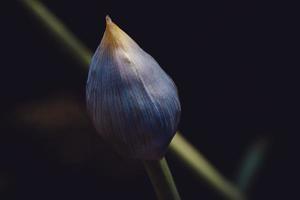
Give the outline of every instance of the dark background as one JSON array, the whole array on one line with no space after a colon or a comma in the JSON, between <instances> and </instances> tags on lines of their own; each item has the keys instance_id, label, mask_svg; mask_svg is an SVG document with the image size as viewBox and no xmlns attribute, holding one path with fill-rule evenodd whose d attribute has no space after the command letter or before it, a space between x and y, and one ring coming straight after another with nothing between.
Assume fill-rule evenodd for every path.
<instances>
[{"instance_id":1,"label":"dark background","mask_svg":"<svg viewBox=\"0 0 300 200\"><path fill-rule=\"evenodd\" d=\"M294 45L292 38L294 31L292 12L288 14L282 5L256 3L251 1L225 3L213 2L209 3L188 1L140 1L136 2L87 0L83 1L43 1L46 6L58 16L87 47L94 51L99 43L105 28L105 15L109 14L115 23L128 33L142 48L153 56L173 79L178 88L182 105L182 117L179 129L228 179L235 180L239 164L249 145L262 138L269 142L267 155L249 190L250 199L296 199L296 164L298 160L298 121L299 115L297 111L298 74L289 67L296 66L290 58L297 54L292 50ZM18 1L11 1L0 6L5 10L1 19L1 67L0 179L0 198L7 199L155 199L152 187L140 163L122 158L112 152L96 134L85 113L85 86L87 71L68 54L57 43ZM173 156L167 155L176 182L183 199L220 199L216 192L197 179L180 163Z\"/></svg>"}]
</instances>

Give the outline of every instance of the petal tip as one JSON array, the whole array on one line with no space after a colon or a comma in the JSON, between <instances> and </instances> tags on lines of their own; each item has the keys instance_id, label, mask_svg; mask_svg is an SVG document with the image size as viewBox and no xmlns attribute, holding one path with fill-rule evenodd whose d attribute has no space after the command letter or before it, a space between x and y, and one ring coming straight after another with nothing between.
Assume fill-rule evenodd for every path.
<instances>
[{"instance_id":1,"label":"petal tip","mask_svg":"<svg viewBox=\"0 0 300 200\"><path fill-rule=\"evenodd\" d=\"M109 15L106 15L105 19L106 21L106 25L107 25L111 23L112 23L112 21Z\"/></svg>"}]
</instances>

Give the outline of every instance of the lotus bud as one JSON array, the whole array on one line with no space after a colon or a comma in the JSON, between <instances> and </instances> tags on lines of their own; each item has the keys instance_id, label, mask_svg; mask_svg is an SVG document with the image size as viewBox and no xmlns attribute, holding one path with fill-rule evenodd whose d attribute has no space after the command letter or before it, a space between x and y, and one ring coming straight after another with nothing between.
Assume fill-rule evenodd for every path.
<instances>
[{"instance_id":1,"label":"lotus bud","mask_svg":"<svg viewBox=\"0 0 300 200\"><path fill-rule=\"evenodd\" d=\"M92 58L89 71L86 89L87 107L97 131L102 137L108 143L119 153L127 157L149 160L159 159L164 156L168 146L176 131L180 116L181 109L176 87L174 83L168 75L163 71L159 65L150 55L140 48L138 44L106 16L106 29L100 44Z\"/></svg>"}]
</instances>

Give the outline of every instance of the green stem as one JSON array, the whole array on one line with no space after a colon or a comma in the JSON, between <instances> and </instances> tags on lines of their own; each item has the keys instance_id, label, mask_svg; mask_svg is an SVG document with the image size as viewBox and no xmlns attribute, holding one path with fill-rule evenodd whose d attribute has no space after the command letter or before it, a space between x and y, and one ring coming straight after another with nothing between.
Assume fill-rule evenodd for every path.
<instances>
[{"instance_id":1,"label":"green stem","mask_svg":"<svg viewBox=\"0 0 300 200\"><path fill-rule=\"evenodd\" d=\"M67 50L69 54L76 58L78 62L80 62L83 66L87 67L89 65L91 57L91 52L73 35L71 31L69 31L59 19L54 15L40 2L36 0L20 0L30 12L34 14L36 18L47 30L50 34L55 37L57 42L61 45L63 49Z\"/></svg>"},{"instance_id":2,"label":"green stem","mask_svg":"<svg viewBox=\"0 0 300 200\"><path fill-rule=\"evenodd\" d=\"M177 133L171 143L170 148L171 152L189 168L190 168L192 172L202 180L204 180L227 199L234 200L240 200L245 199L236 187L230 182L223 177L203 155L185 139L178 133Z\"/></svg>"},{"instance_id":3,"label":"green stem","mask_svg":"<svg viewBox=\"0 0 300 200\"><path fill-rule=\"evenodd\" d=\"M188 167L194 171L197 176L200 180L204 179L213 186L216 190L220 192L229 199L235 200L240 198L242 196L234 186L217 172L217 170L210 164L206 160L199 151L192 146L189 142L185 140L183 136L177 133L170 146L171 152ZM92 55L90 51L67 29L61 21L57 18L41 3L35 0L19 0L24 4L27 9L33 13L40 23L46 26L48 31L61 43L63 48L68 49L71 55L79 61L87 69Z\"/></svg>"},{"instance_id":4,"label":"green stem","mask_svg":"<svg viewBox=\"0 0 300 200\"><path fill-rule=\"evenodd\" d=\"M160 159L162 160L149 161L145 161L143 162L146 170L148 174L154 188L157 196L159 200L179 200L181 199L178 192L171 173L168 166L167 162L165 158Z\"/></svg>"}]
</instances>

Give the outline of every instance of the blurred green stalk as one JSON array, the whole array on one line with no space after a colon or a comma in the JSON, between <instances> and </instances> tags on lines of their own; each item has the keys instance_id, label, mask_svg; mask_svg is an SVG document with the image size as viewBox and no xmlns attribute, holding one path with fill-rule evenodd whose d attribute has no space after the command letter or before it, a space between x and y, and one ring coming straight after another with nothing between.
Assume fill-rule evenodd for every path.
<instances>
[{"instance_id":1,"label":"blurred green stalk","mask_svg":"<svg viewBox=\"0 0 300 200\"><path fill-rule=\"evenodd\" d=\"M84 66L88 67L91 59L91 51L86 48L65 26L61 21L46 8L43 4L38 1L34 0L20 0L30 12L30 13L34 14L36 18L48 31L60 44L62 48L67 50L69 54L73 56L79 62Z\"/></svg>"},{"instance_id":2,"label":"blurred green stalk","mask_svg":"<svg viewBox=\"0 0 300 200\"><path fill-rule=\"evenodd\" d=\"M217 191L222 194L225 198L235 200L240 200L245 199L236 187L231 183L225 179L203 155L194 147L181 135L177 132L170 145L171 154L172 153L188 167L194 174L200 178L205 181Z\"/></svg>"},{"instance_id":3,"label":"blurred green stalk","mask_svg":"<svg viewBox=\"0 0 300 200\"><path fill-rule=\"evenodd\" d=\"M187 166L194 171L197 176L201 179L205 180L213 187L222 194L228 199L235 200L239 200L243 199L242 196L232 183L228 181L206 160L204 156L178 133L177 133L170 145L170 150ZM92 54L65 26L59 19L55 16L40 2L36 0L20 0L25 6L39 21L42 25L46 27L49 32L55 37L57 41L61 43L62 47L68 49L69 53L81 63L84 67L88 67L91 59Z\"/></svg>"},{"instance_id":4,"label":"blurred green stalk","mask_svg":"<svg viewBox=\"0 0 300 200\"><path fill-rule=\"evenodd\" d=\"M146 170L148 174L154 188L157 196L159 200L179 200L181 199L178 192L174 181L171 173L168 166L167 162L165 158L160 159L162 160L152 161L145 161L143 162Z\"/></svg>"},{"instance_id":5,"label":"blurred green stalk","mask_svg":"<svg viewBox=\"0 0 300 200\"><path fill-rule=\"evenodd\" d=\"M262 164L266 154L268 147L268 141L264 139L260 139L256 141L248 148L246 152L245 156L244 156L238 171L236 183L240 190L246 193L249 189L254 178Z\"/></svg>"}]
</instances>

